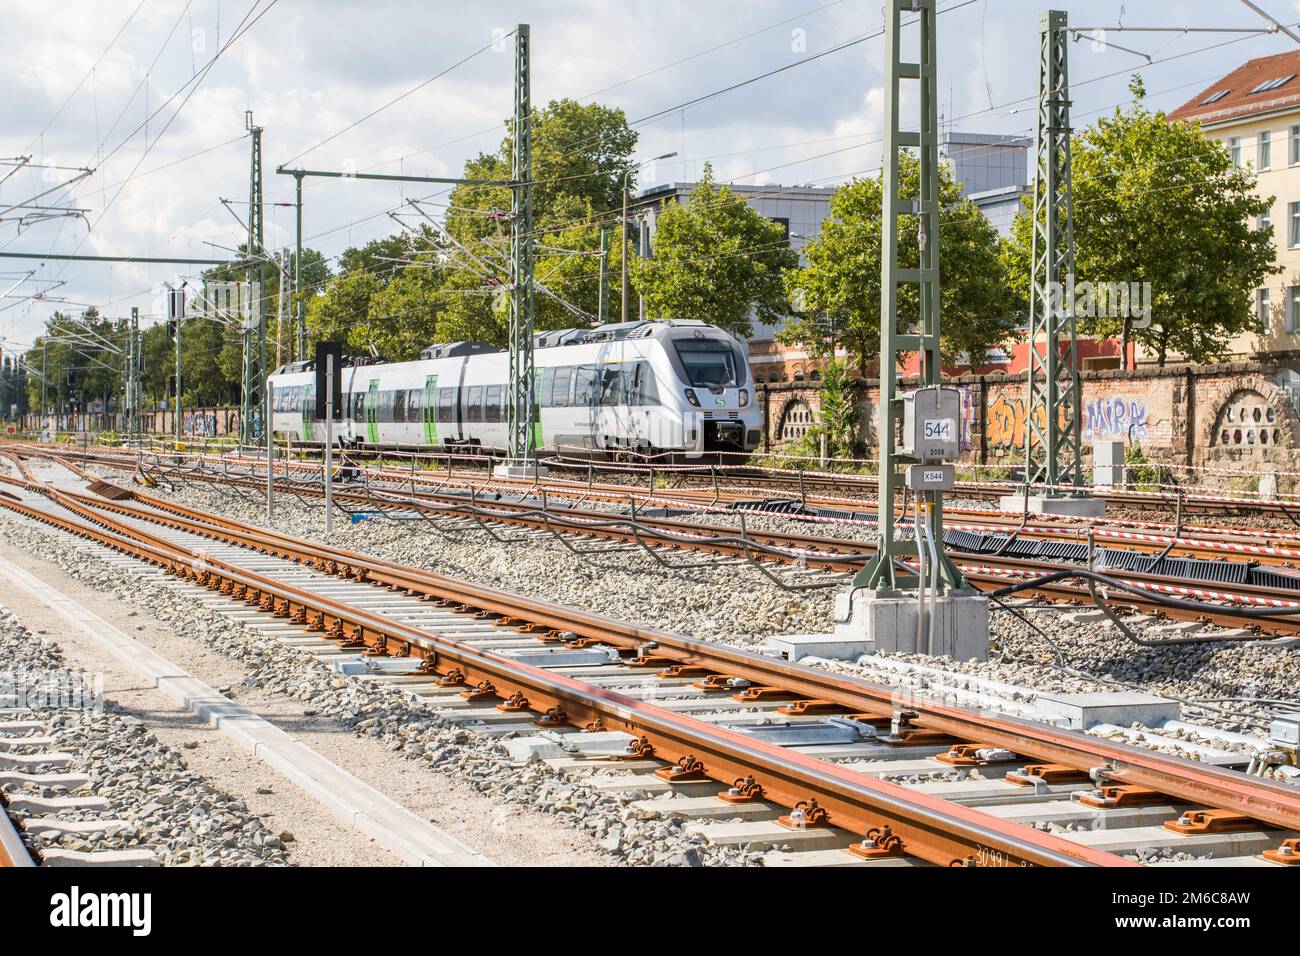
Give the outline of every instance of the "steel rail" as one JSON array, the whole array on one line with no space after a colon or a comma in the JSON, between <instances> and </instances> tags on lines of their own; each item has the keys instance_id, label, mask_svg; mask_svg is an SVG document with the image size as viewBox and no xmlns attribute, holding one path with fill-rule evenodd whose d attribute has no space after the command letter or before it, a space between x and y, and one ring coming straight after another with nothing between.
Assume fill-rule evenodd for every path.
<instances>
[{"instance_id":1,"label":"steel rail","mask_svg":"<svg viewBox=\"0 0 1300 956\"><path fill-rule=\"evenodd\" d=\"M1021 515L949 507L945 514L962 522L948 521L948 528L988 534L1012 533L1014 537L1037 540L1082 542L1090 529L1098 543L1120 546L1141 553L1209 559L1238 558L1266 566L1294 567L1300 560L1300 540L1277 535L1260 535L1220 528L1160 528L1141 530L1130 521L1101 519L1084 523L1023 522ZM454 502L460 499L444 490L450 483L458 487L499 490L509 486L525 495L552 495L558 498L597 498L656 507L674 501L707 514L725 500L734 505L753 500L723 492L707 502L708 488L696 494L687 489L660 489L651 493L629 486L546 480L530 484L519 480L494 478L476 482L472 477L436 477L401 469L364 466L368 477L387 481L378 490L396 492L407 486L412 497ZM871 547L870 541L808 535L793 537L806 540L808 547L842 551L848 546ZM279 468L286 477L297 472L306 482L319 481L320 467L313 463L281 461ZM245 485L266 480L258 472L265 462L248 458L239 458L251 471L244 479L226 474L224 480ZM845 519L790 515L774 512L773 516L816 523L842 524ZM851 500L807 499L814 506L862 507L865 503ZM701 526L664 519L648 519L685 532ZM761 530L752 533L756 539L781 548L780 536L763 539ZM768 514L761 509L733 509L725 513L740 511L762 518ZM97 460L130 464L135 460L101 455ZM295 489L316 493L309 483ZM501 506L529 507L513 501ZM42 455L69 465L70 461Z\"/></svg>"},{"instance_id":2,"label":"steel rail","mask_svg":"<svg viewBox=\"0 0 1300 956\"><path fill-rule=\"evenodd\" d=\"M441 491L449 485L497 489L510 488L523 494L546 492L562 497L638 500L658 505L673 502L704 509L725 503L736 504L754 499L740 491L711 488L661 488L648 491L630 485L551 478L539 481L498 478L480 478L477 472L453 475L362 464L365 474L409 487L415 495L417 486ZM1243 554L1261 564L1287 566L1297 561L1293 553L1300 542L1300 536L1247 534L1246 529L1156 526L1155 533L1124 530L1150 524L1112 517L1088 523L1102 543L1114 543L1145 553L1172 554L1212 559ZM949 506L947 515L969 520L977 528L965 529L950 523L956 530L981 530L990 533L1014 531L1021 537L1055 540L1084 533L1086 527L1081 522L1026 523L1021 515ZM112 451L74 452L53 451L47 446L21 445L32 453L67 463L74 457L84 460L91 454L97 462L135 468L151 454L156 465L170 458L173 470L182 454L148 453L141 451L132 456ZM244 457L216 456L184 452L183 458L198 462L199 476L188 470L187 475L201 477L205 461L220 462L225 469L235 462L255 470L263 465L262 460ZM312 462L291 462L283 458L276 469L287 477L293 473L320 481L320 465ZM801 500L814 506L859 509L868 503L859 499L809 497L801 492ZM1142 540L1151 537L1164 537L1161 541ZM1188 532L1203 540L1187 539ZM803 519L817 523L817 517ZM1176 530L1178 534L1158 534ZM1171 547L1169 537L1177 538Z\"/></svg>"},{"instance_id":3,"label":"steel rail","mask_svg":"<svg viewBox=\"0 0 1300 956\"><path fill-rule=\"evenodd\" d=\"M22 868L35 867L37 864L29 850L23 842L15 824L6 811L3 796L0 796L0 868Z\"/></svg>"},{"instance_id":4,"label":"steel rail","mask_svg":"<svg viewBox=\"0 0 1300 956\"><path fill-rule=\"evenodd\" d=\"M1283 515L1300 527L1300 501L1239 499L1206 493L1177 495L1159 491L1089 489L1092 495L1111 504L1141 510L1173 510L1181 505L1185 513L1236 515ZM863 496L875 495L876 480L873 476L811 473L789 475L758 472L747 466L718 465L713 469L734 481L748 483L755 488L775 487L805 490L809 488L829 488L841 492L851 489ZM995 499L1013 492L1014 488L1005 483L970 481L957 483L956 493L963 497ZM600 462L603 473L633 476L679 473L670 466L629 465L624 463ZM557 459L552 463L555 468L586 468L586 463ZM382 450L366 450L361 455L382 456ZM144 454L143 450L131 450L137 454L125 456L134 461ZM23 443L28 447L50 448L36 443ZM56 448L57 452L67 454L66 449ZM842 499L843 504L856 499Z\"/></svg>"},{"instance_id":5,"label":"steel rail","mask_svg":"<svg viewBox=\"0 0 1300 956\"><path fill-rule=\"evenodd\" d=\"M995 745L1036 760L1067 765L1084 772L1105 766L1108 777L1147 787L1189 802L1233 810L1281 827L1300 830L1300 791L1217 768L1169 758L1154 752L1006 717L967 711L937 702L910 700L901 708L893 688L795 665L777 659L620 622L578 610L557 607L492 588L467 585L438 575L327 545L311 543L146 496L137 496L144 504L173 512L172 526L295 560L334 567L347 574L410 593L479 609L527 627L569 631L584 638L634 652L652 666L701 668L725 676L742 678L760 686L780 687L801 699L827 701L849 712L893 716L903 709L914 713L913 725L965 740ZM80 496L96 508L168 523L168 519L122 503ZM400 654L410 652L399 642L385 651Z\"/></svg>"},{"instance_id":6,"label":"steel rail","mask_svg":"<svg viewBox=\"0 0 1300 956\"><path fill-rule=\"evenodd\" d=\"M359 505L425 509L442 514L451 511L518 523L537 530L554 532L557 527L586 536L624 542L651 543L746 558L818 565L837 571L856 571L874 550L872 543L827 537L752 530L737 538L735 528L637 516L636 520L598 512L572 510L548 511L541 505L516 502L492 502L489 509L450 495L440 507L420 499L377 496L373 493L337 491L334 499ZM1115 602L1150 613L1186 620L1208 620L1232 629L1244 624L1267 635L1288 636L1300 633L1300 617L1282 615L1241 618L1230 604L1219 605L1223 610L1192 610L1170 607L1159 601L1159 593L1180 593L1180 589L1202 592L1211 601L1219 594L1251 606L1283 605L1300 601L1300 593L1242 583L1219 589L1209 584L1182 586L1166 575L1138 572L1121 572L1122 579L1153 593L1148 597L1127 592ZM973 586L985 592L1005 586L1010 576L1031 577L1075 565L947 549ZM1056 581L1034 589L1033 594L1052 601L1078 603L1090 600L1084 587ZM256 484L260 479L225 476L222 482ZM180 512L177 505L153 498L154 507ZM298 487L297 492L317 493L319 489ZM632 521L643 528L639 534Z\"/></svg>"},{"instance_id":7,"label":"steel rail","mask_svg":"<svg viewBox=\"0 0 1300 956\"><path fill-rule=\"evenodd\" d=\"M828 812L830 824L861 833L887 825L902 841L903 852L942 865L1136 865L1132 861L893 784L723 728L437 635L278 581L210 556L202 558L135 528L94 513L58 490L47 489L47 495L82 520L78 520L0 497L1 506L116 549L281 616L333 633L347 642L425 659L425 671L452 683L474 686L500 697L522 694L530 709L544 711L555 723L628 732L642 741L637 755L669 761L702 761L705 775L726 785L755 773L762 783L764 799L791 807L811 799Z\"/></svg>"}]
</instances>

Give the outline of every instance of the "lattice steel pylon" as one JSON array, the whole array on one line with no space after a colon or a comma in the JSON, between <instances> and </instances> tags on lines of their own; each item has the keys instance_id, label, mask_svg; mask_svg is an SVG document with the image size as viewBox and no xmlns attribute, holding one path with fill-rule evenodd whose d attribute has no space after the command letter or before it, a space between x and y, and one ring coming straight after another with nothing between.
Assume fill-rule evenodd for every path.
<instances>
[{"instance_id":1,"label":"lattice steel pylon","mask_svg":"<svg viewBox=\"0 0 1300 956\"><path fill-rule=\"evenodd\" d=\"M888 591L917 586L916 575L900 571L895 561L906 552L916 558L917 541L899 541L895 536L895 495L903 485L902 460L896 446L898 366L902 354L915 351L921 355L922 378L925 385L938 385L941 380L940 333L940 223L937 94L936 0L885 0L885 62L888 73L884 93L886 128L882 162L881 239L882 245L880 395L878 416L879 475L878 488L878 553L854 579L854 587ZM938 550L941 590L965 590L965 579L942 551L942 495L936 492L926 520ZM906 269L899 267L899 216L912 215L918 218L919 269ZM903 78L919 81L920 121L915 133L899 130L900 85ZM901 333L898 320L899 286L909 282L919 286L919 320L914 330ZM900 37L902 14L915 12L920 33L920 62L901 62ZM917 196L900 196L900 149L915 148L919 162Z\"/></svg>"},{"instance_id":2,"label":"lattice steel pylon","mask_svg":"<svg viewBox=\"0 0 1300 956\"><path fill-rule=\"evenodd\" d=\"M248 225L248 236L246 245L248 294L246 301L242 332L242 365L240 439L241 445L258 444L265 431L266 411L264 407L267 371L267 351L265 317L260 289L261 257L263 248L263 209L261 127L254 126L251 111L246 113L246 127L250 133L251 144ZM254 289L260 290L257 295L252 294Z\"/></svg>"},{"instance_id":3,"label":"lattice steel pylon","mask_svg":"<svg viewBox=\"0 0 1300 956\"><path fill-rule=\"evenodd\" d=\"M510 272L508 451L510 464L526 466L535 455L534 424L535 419L533 346L534 308L533 270L534 260L530 69L530 26L520 23L516 30L514 88L511 243Z\"/></svg>"},{"instance_id":4,"label":"lattice steel pylon","mask_svg":"<svg viewBox=\"0 0 1300 956\"><path fill-rule=\"evenodd\" d=\"M1081 457L1081 393L1079 381L1075 314L1065 291L1075 268L1072 217L1067 12L1045 11L1040 19L1039 95L1036 138L1036 171L1033 195L1031 287L1026 416L1027 421L1025 482L1029 490L1039 485L1048 496L1082 492L1083 476Z\"/></svg>"}]
</instances>

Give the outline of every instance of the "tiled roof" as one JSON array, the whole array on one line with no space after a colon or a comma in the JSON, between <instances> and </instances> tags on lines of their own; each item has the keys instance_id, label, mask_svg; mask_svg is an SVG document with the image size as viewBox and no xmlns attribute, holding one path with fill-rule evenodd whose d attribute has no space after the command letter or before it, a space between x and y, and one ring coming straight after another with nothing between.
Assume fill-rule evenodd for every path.
<instances>
[{"instance_id":1,"label":"tiled roof","mask_svg":"<svg viewBox=\"0 0 1300 956\"><path fill-rule=\"evenodd\" d=\"M1255 115L1287 109L1300 110L1300 50L1251 60L1203 90L1185 104L1168 114L1170 119L1198 120L1205 125L1241 120ZM1281 81L1271 88L1258 89L1271 81Z\"/></svg>"}]
</instances>

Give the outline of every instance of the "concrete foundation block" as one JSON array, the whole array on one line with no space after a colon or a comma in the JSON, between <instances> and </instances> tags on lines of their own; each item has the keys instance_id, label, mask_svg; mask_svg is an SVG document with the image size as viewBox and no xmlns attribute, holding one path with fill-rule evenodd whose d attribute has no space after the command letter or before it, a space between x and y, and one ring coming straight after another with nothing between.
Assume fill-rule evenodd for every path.
<instances>
[{"instance_id":1,"label":"concrete foundation block","mask_svg":"<svg viewBox=\"0 0 1300 956\"><path fill-rule=\"evenodd\" d=\"M523 465L519 464L508 464L504 463L496 466L493 470L493 476L497 478L530 480L547 476L550 470L546 467L534 464Z\"/></svg>"},{"instance_id":2,"label":"concrete foundation block","mask_svg":"<svg viewBox=\"0 0 1300 956\"><path fill-rule=\"evenodd\" d=\"M1090 497L1081 497L1030 495L1028 499L1028 512L1034 514L1086 518L1105 516L1105 501ZM1026 500L1023 495L1015 494L1002 496L1000 500L1000 510L1005 513L1021 514L1026 508Z\"/></svg>"},{"instance_id":3,"label":"concrete foundation block","mask_svg":"<svg viewBox=\"0 0 1300 956\"><path fill-rule=\"evenodd\" d=\"M1124 728L1136 723L1148 727L1158 727L1166 721L1180 719L1180 704L1172 699L1132 692L1105 692L1070 694L1039 694L1035 702L1036 706L1044 715L1065 718L1069 727L1083 730L1098 724L1114 724Z\"/></svg>"},{"instance_id":4,"label":"concrete foundation block","mask_svg":"<svg viewBox=\"0 0 1300 956\"><path fill-rule=\"evenodd\" d=\"M963 595L946 594L935 598L933 626L929 623L930 602L927 597L925 610L926 624L918 647L918 606L916 592L895 592L884 595L869 591L852 589L837 596L834 640L840 642L861 642L871 651L902 653L923 653L960 660L986 660L988 656L989 613L987 598L977 594ZM927 636L932 643L926 647Z\"/></svg>"},{"instance_id":5,"label":"concrete foundation block","mask_svg":"<svg viewBox=\"0 0 1300 956\"><path fill-rule=\"evenodd\" d=\"M783 635L770 638L767 645L768 649L791 662L795 662L806 656L837 660L852 661L873 650L874 645L864 637L859 639L844 639L835 634L823 634L819 635Z\"/></svg>"}]
</instances>

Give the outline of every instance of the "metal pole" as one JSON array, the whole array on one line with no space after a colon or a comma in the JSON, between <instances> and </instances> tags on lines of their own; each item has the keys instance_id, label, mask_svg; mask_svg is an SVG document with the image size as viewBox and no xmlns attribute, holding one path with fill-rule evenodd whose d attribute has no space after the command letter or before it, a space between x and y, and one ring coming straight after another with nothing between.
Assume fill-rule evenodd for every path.
<instances>
[{"instance_id":1,"label":"metal pole","mask_svg":"<svg viewBox=\"0 0 1300 956\"><path fill-rule=\"evenodd\" d=\"M1030 321L1027 384L1026 485L1045 485L1044 494L1058 496L1063 486L1081 489L1083 478L1081 459L1081 416L1075 316L1068 287L1074 268L1071 197L1070 129L1067 14L1063 11L1046 11L1040 18L1039 98L1036 139L1036 172L1033 196Z\"/></svg>"},{"instance_id":2,"label":"metal pole","mask_svg":"<svg viewBox=\"0 0 1300 956\"><path fill-rule=\"evenodd\" d=\"M172 292L172 297L174 316L174 360L175 396L173 406L175 441L179 446L182 438L181 410L182 402L181 398L182 390L181 367L181 336L184 305L184 293L183 288Z\"/></svg>"},{"instance_id":3,"label":"metal pole","mask_svg":"<svg viewBox=\"0 0 1300 956\"><path fill-rule=\"evenodd\" d=\"M533 262L534 245L532 205L532 152L530 58L530 30L528 24L518 24L516 32L515 85L513 135L511 245L510 273L511 285L509 328L509 367L508 454L512 464L527 466L534 457L534 402L533 327L534 323Z\"/></svg>"},{"instance_id":4,"label":"metal pole","mask_svg":"<svg viewBox=\"0 0 1300 956\"><path fill-rule=\"evenodd\" d=\"M128 443L134 445L139 428L138 416L136 379L138 364L137 357L138 341L137 337L138 321L138 307L132 307L130 323L128 333L129 337L128 364L129 371L128 378L129 412Z\"/></svg>"},{"instance_id":5,"label":"metal pole","mask_svg":"<svg viewBox=\"0 0 1300 956\"><path fill-rule=\"evenodd\" d=\"M632 169L630 168L624 172L623 180L621 232L621 322L626 323L628 318L629 283L627 266L629 251L628 208L628 201L629 179Z\"/></svg>"},{"instance_id":6,"label":"metal pole","mask_svg":"<svg viewBox=\"0 0 1300 956\"><path fill-rule=\"evenodd\" d=\"M325 502L325 533L328 538L332 531L332 461L334 402L333 386L334 364L334 356L332 352L326 356L326 405L324 474Z\"/></svg>"},{"instance_id":7,"label":"metal pole","mask_svg":"<svg viewBox=\"0 0 1300 956\"><path fill-rule=\"evenodd\" d=\"M940 383L940 348L938 142L936 79L937 49L935 30L936 0L888 0L885 7L885 63L888 71L884 89L885 138L882 163L880 392L877 429L879 450L877 554L854 579L854 587L888 591L919 585L915 575L898 571L894 562L905 553L919 555L921 532L909 543L895 538L895 493L901 485L900 456L895 441L895 426L898 419L898 367L901 353L916 352L921 356L923 381L929 386ZM926 534L936 545L935 563L945 586L951 590L966 588L962 575L942 551L942 501L937 493L925 516ZM920 116L916 132L900 130L900 82L905 79L918 81ZM906 284L918 287L919 317L914 332L898 329L899 287ZM904 11L916 14L919 32L918 59L914 62L902 61L901 23ZM917 150L918 186L916 197L902 195L900 169L901 151L909 147ZM900 241L917 242L918 269L904 269L899 264ZM909 236L902 231L900 219L904 214L917 217L917 231Z\"/></svg>"},{"instance_id":8,"label":"metal pole","mask_svg":"<svg viewBox=\"0 0 1300 956\"><path fill-rule=\"evenodd\" d=\"M638 220L638 259L643 260L647 258L646 251L648 244L648 221L643 217ZM643 291L638 293L638 320L645 321L645 299Z\"/></svg>"},{"instance_id":9,"label":"metal pole","mask_svg":"<svg viewBox=\"0 0 1300 956\"><path fill-rule=\"evenodd\" d=\"M301 282L301 268L303 249L302 190L303 174L296 174L296 248L293 286L294 290L296 323L296 340L295 359L302 362L306 357L306 340L305 319L303 309L303 292Z\"/></svg>"},{"instance_id":10,"label":"metal pole","mask_svg":"<svg viewBox=\"0 0 1300 956\"><path fill-rule=\"evenodd\" d=\"M275 367L277 368L284 364L285 339L285 320L288 314L286 307L286 294L288 290L288 262L289 254L286 248L281 253L277 254L276 263L279 272L277 290L276 342L275 349Z\"/></svg>"},{"instance_id":11,"label":"metal pole","mask_svg":"<svg viewBox=\"0 0 1300 956\"><path fill-rule=\"evenodd\" d=\"M608 281L609 237L608 228L602 228L600 236L600 266L598 290L598 306L597 315L600 325L607 322L609 288Z\"/></svg>"},{"instance_id":12,"label":"metal pole","mask_svg":"<svg viewBox=\"0 0 1300 956\"><path fill-rule=\"evenodd\" d=\"M267 428L266 459L267 472L266 487L266 518L269 526L273 518L274 444L268 419ZM273 385L268 381L267 388L267 398L268 406L272 408Z\"/></svg>"},{"instance_id":13,"label":"metal pole","mask_svg":"<svg viewBox=\"0 0 1300 956\"><path fill-rule=\"evenodd\" d=\"M43 441L44 439L47 409L47 355L48 341L42 340L42 364L41 387L41 420L39 432Z\"/></svg>"},{"instance_id":14,"label":"metal pole","mask_svg":"<svg viewBox=\"0 0 1300 956\"><path fill-rule=\"evenodd\" d=\"M261 258L264 254L263 237L262 128L253 124L252 114L250 110L246 114L246 127L251 134L248 229L246 249L248 294L245 301L243 339L240 438L240 446L252 444L256 436L253 429L254 417L259 414L265 417L266 333L261 291Z\"/></svg>"}]
</instances>

